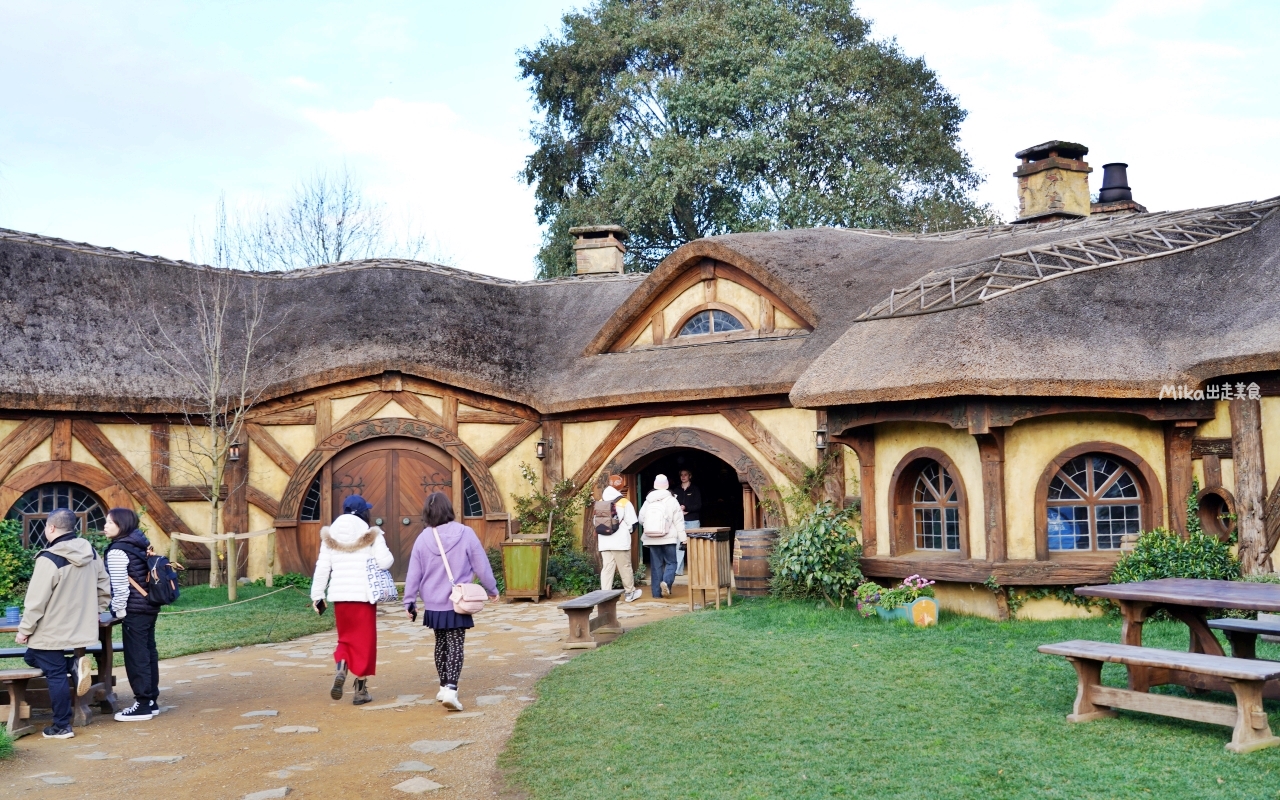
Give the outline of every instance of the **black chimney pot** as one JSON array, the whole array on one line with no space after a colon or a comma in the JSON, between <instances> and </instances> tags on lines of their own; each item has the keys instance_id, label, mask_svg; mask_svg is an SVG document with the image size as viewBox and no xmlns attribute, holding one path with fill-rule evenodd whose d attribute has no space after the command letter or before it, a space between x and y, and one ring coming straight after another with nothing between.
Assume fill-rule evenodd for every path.
<instances>
[{"instance_id":1,"label":"black chimney pot","mask_svg":"<svg viewBox=\"0 0 1280 800\"><path fill-rule=\"evenodd\" d=\"M1127 181L1127 163L1111 163L1103 165L1103 181L1099 196L1098 203L1133 202L1132 193Z\"/></svg>"}]
</instances>

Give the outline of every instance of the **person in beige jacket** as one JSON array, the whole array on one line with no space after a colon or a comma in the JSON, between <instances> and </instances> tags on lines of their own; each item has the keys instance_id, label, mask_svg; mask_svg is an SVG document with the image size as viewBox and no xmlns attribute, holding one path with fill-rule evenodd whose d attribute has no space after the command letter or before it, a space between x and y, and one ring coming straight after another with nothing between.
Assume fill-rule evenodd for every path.
<instances>
[{"instance_id":1,"label":"person in beige jacket","mask_svg":"<svg viewBox=\"0 0 1280 800\"><path fill-rule=\"evenodd\" d=\"M15 642L29 646L23 658L27 664L42 671L47 679L55 721L43 731L44 738L73 738L71 692L68 675L75 673L78 695L87 691L90 677L89 659L85 656L73 669L66 651L96 644L99 640L99 614L108 610L111 596L109 576L102 561L89 542L76 536L77 518L69 509L58 509L50 514L46 523L47 546L38 553L24 602L24 611Z\"/></svg>"}]
</instances>

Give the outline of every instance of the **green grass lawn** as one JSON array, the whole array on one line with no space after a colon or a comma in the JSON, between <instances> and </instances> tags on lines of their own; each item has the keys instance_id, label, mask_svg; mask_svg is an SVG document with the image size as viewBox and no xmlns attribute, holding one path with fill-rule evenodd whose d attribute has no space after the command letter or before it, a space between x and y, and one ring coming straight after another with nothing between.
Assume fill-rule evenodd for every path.
<instances>
[{"instance_id":1,"label":"green grass lawn","mask_svg":"<svg viewBox=\"0 0 1280 800\"><path fill-rule=\"evenodd\" d=\"M313 611L306 593L296 588L288 588L268 597L220 609L214 607L227 604L226 588L211 589L206 586L183 587L179 602L164 608L157 625L157 648L162 659L195 653L266 642L279 642L333 628L333 615L330 611L320 618ZM252 586L243 586L238 588L238 600L260 597L276 590ZM0 647L14 647L13 634L0 634ZM21 659L0 660L0 668L21 666ZM205 608L213 609L196 613L173 613ZM118 625L115 631L115 641L121 640ZM122 664L122 655L117 653L116 664Z\"/></svg>"},{"instance_id":2,"label":"green grass lawn","mask_svg":"<svg viewBox=\"0 0 1280 800\"><path fill-rule=\"evenodd\" d=\"M1037 654L1039 644L1079 638L1118 642L1119 619L1000 623L945 614L939 627L921 630L806 604L765 601L737 603L731 610L699 612L652 624L554 670L539 686L539 700L523 712L500 763L511 781L535 799L608 798L944 798L1280 798L1280 748L1240 756L1224 751L1231 729L1125 712L1115 719L1076 725L1065 722L1075 696L1076 675L1065 659ZM1181 650L1188 646L1187 628L1177 623L1147 623L1144 644ZM1104 681L1123 686L1123 667L1107 665ZM1273 730L1280 730L1280 704L1267 703ZM1260 656L1280 658L1280 648L1260 643Z\"/></svg>"}]
</instances>

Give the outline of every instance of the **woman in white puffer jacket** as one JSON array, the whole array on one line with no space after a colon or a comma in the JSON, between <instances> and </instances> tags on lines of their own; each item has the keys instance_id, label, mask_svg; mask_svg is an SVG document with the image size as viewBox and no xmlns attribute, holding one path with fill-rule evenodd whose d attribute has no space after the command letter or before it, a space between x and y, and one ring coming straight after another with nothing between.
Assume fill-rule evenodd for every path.
<instances>
[{"instance_id":1,"label":"woman in white puffer jacket","mask_svg":"<svg viewBox=\"0 0 1280 800\"><path fill-rule=\"evenodd\" d=\"M355 676L353 705L361 705L372 700L367 688L367 678L375 674L376 658L376 601L370 579L369 561L373 560L379 570L389 569L395 561L385 542L383 530L368 525L368 512L373 507L358 494L344 499L342 515L320 531L321 545L311 588L311 598L317 614L324 614L326 593L333 606L338 635L338 643L334 653L336 672L330 694L335 701L342 698L348 670Z\"/></svg>"}]
</instances>

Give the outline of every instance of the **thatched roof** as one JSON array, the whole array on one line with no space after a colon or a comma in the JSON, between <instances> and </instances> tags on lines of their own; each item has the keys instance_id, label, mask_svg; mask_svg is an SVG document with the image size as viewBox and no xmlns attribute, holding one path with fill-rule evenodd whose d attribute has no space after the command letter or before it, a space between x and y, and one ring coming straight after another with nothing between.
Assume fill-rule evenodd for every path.
<instances>
[{"instance_id":1,"label":"thatched roof","mask_svg":"<svg viewBox=\"0 0 1280 800\"><path fill-rule=\"evenodd\" d=\"M272 397L330 381L396 370L529 405L545 414L608 405L789 393L795 405L812 406L964 394L1077 394L1150 398L1162 384L1280 365L1280 326L1268 324L1276 304L1280 216L1243 226L1253 229L1181 252L1030 283L1002 296L915 317L886 312L886 299L909 297L911 287L944 285L953 276L988 275L1012 251L1132 234L1167 216L1138 214L1109 219L994 228L924 236L827 229L729 235L694 242L673 253L652 275L594 276L543 282L506 281L421 262L380 260L330 265L287 273L228 273L181 262L0 229L0 321L10 333L0 341L0 407L35 408L53 404L103 411L131 411L179 400L186 390L154 355L164 332L189 353L195 349L194 286L213 280L234 288L236 303L255 295L265 300L271 334L255 365L256 374L270 377ZM707 255L731 263L777 294L814 324L807 335L607 353L607 344L688 268Z\"/></svg>"}]
</instances>

